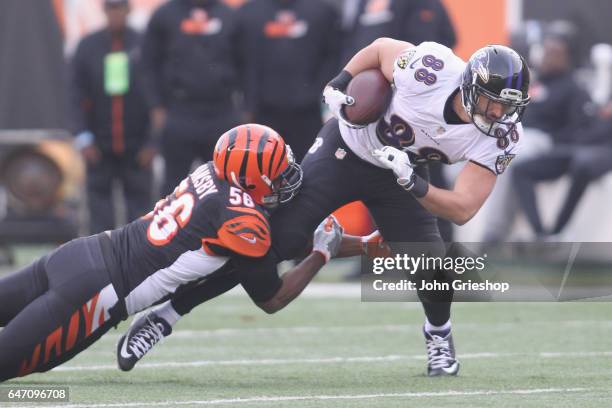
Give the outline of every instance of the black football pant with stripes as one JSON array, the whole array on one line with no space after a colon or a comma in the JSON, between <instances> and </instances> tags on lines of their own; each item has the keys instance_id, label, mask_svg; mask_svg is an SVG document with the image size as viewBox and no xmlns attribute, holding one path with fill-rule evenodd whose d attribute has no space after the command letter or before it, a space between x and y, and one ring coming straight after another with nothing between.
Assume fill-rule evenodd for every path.
<instances>
[{"instance_id":1,"label":"black football pant with stripes","mask_svg":"<svg viewBox=\"0 0 612 408\"><path fill-rule=\"evenodd\" d=\"M357 157L344 143L339 132L337 120L333 119L325 124L318 134L319 142L315 143L303 160L304 181L300 192L292 201L276 210L271 218L273 250L280 261L299 257L308 244L317 225L334 210L348 203L359 200L364 202L374 219L378 228L387 242L404 243L414 242L427 243L431 255L444 256L444 248L435 217L422 207L414 197L399 186L392 171L377 167ZM216 290L219 294L228 289L223 279L194 286L173 299L173 304L178 313L184 314L200 303L213 297ZM423 304L427 318L434 325L442 325L449 320L453 290L447 291L419 291L419 297ZM445 276L435 272L435 276L423 276L422 279L446 280ZM427 177L426 168L417 169L422 177Z\"/></svg>"},{"instance_id":2,"label":"black football pant with stripes","mask_svg":"<svg viewBox=\"0 0 612 408\"><path fill-rule=\"evenodd\" d=\"M92 236L71 241L19 271L0 278L0 333L0 382L37 372L44 372L67 361L91 345L124 317L125 308L118 300L105 266L97 236Z\"/></svg>"}]
</instances>

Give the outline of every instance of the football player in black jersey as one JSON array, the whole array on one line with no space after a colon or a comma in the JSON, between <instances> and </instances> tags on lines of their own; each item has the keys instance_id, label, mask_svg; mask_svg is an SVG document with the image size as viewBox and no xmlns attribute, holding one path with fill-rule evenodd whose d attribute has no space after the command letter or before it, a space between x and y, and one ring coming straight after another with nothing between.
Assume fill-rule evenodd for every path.
<instances>
[{"instance_id":1,"label":"football player in black jersey","mask_svg":"<svg viewBox=\"0 0 612 408\"><path fill-rule=\"evenodd\" d=\"M0 279L0 327L4 327L0 334L0 382L35 372L43 372L67 361L92 344L121 320L164 299L182 285L222 273L229 259L236 267L235 276L258 306L269 312L278 310L293 300L324 264L339 251L343 231L333 218L326 219L314 235L312 251L300 264L279 279L275 262L267 260L271 242L268 209L291 200L302 184L302 170L294 161L290 149L276 132L264 126L252 124L235 127L220 138L214 151L214 161L204 164L182 181L172 194L158 202L153 211L119 229L73 240L18 271Z\"/></svg>"}]
</instances>

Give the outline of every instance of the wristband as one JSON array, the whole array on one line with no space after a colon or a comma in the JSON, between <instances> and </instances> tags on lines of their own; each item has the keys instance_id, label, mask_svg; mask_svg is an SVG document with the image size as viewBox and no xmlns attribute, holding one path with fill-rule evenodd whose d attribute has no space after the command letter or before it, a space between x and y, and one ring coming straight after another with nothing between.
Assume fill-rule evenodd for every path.
<instances>
[{"instance_id":1,"label":"wristband","mask_svg":"<svg viewBox=\"0 0 612 408\"><path fill-rule=\"evenodd\" d=\"M408 182L404 184L399 183L399 178L398 183L407 191L411 192L416 198L421 198L425 196L428 192L429 188L429 184L426 180L419 176L415 173L413 173Z\"/></svg>"},{"instance_id":2,"label":"wristband","mask_svg":"<svg viewBox=\"0 0 612 408\"><path fill-rule=\"evenodd\" d=\"M341 71L341 72L328 83L328 86L343 91L345 90L352 79L353 77L348 71L344 70Z\"/></svg>"},{"instance_id":3,"label":"wristband","mask_svg":"<svg viewBox=\"0 0 612 408\"><path fill-rule=\"evenodd\" d=\"M429 185L428 181L427 181L421 177L415 174L414 173L413 184L413 185L410 191L416 198L422 198L426 195L427 195L429 189Z\"/></svg>"}]
</instances>

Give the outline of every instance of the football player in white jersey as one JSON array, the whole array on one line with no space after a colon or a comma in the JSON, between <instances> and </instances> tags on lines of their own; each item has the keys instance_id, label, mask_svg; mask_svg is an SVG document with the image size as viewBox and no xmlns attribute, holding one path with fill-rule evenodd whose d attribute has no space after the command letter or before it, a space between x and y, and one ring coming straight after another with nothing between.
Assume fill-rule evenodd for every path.
<instances>
[{"instance_id":1,"label":"football player in white jersey","mask_svg":"<svg viewBox=\"0 0 612 408\"><path fill-rule=\"evenodd\" d=\"M487 46L474 53L467 64L445 46L430 41L417 45L382 37L356 54L341 73L324 90L325 101L339 121L340 133L344 142L359 158L376 166L391 169L397 178L397 183L412 195L430 213L450 220L461 226L475 215L491 192L496 180L519 151L522 133L520 121L528 102L529 70L523 58L510 48L498 45ZM341 108L352 100L342 92L354 75L371 68L378 68L394 87L394 93L389 107L380 120L365 127L354 126L344 118ZM428 375L457 374L458 368L450 328L450 301L447 313L434 324L429 318L427 302L423 304L428 315L424 328L428 352ZM431 185L415 172L415 164L432 159L449 164L467 160L452 190L439 189Z\"/></svg>"},{"instance_id":2,"label":"football player in white jersey","mask_svg":"<svg viewBox=\"0 0 612 408\"><path fill-rule=\"evenodd\" d=\"M449 164L468 160L452 192L433 188L426 194L422 191L414 191L423 206L433 213L462 225L474 216L490 192L497 176L502 173L518 151L522 132L520 119L529 99L527 95L529 72L523 59L511 49L501 46L490 46L477 51L471 58L468 66L448 48L438 43L425 42L416 47L409 43L383 38L362 50L347 65L339 81L328 86L323 93L334 115L340 119L339 127L343 140L360 158L373 164L394 170L402 186L409 190L424 184L419 182L412 170L412 162L439 160ZM341 108L345 103L346 97L339 88L356 74L369 68L380 68L384 75L394 86L394 95L390 105L382 119L365 127L354 126L344 119ZM447 114L456 115L456 123L449 119ZM470 121L476 126L462 126Z\"/></svg>"},{"instance_id":3,"label":"football player in white jersey","mask_svg":"<svg viewBox=\"0 0 612 408\"><path fill-rule=\"evenodd\" d=\"M322 95L335 117L324 125L302 163L304 179L300 195L277 211L271 219L272 252L278 261L295 258L303 251L315 226L330 213L345 204L357 200L364 201L386 242L424 242L431 245L430 251L443 254L445 249L434 216L441 216L461 225L470 220L484 203L496 180L519 150L522 132L520 120L528 101L529 71L524 59L509 48L497 45L484 47L476 52L466 64L448 48L437 43L425 42L417 45L382 37L356 54L341 73L329 83ZM451 332L450 313L453 291L421 291L419 295L427 317L423 329L427 347L427 372L429 376L456 375L459 369ZM359 127L347 122L341 108L352 100L343 92L354 75L371 68L378 68L395 88L391 103L382 119L365 127ZM231 286L230 278L226 277L227 286L209 282L177 295L165 306L175 313L173 323L199 303L211 298ZM435 160L449 163L466 162L452 190L439 189L428 184L426 162ZM438 271L432 276L423 275L422 279L445 279Z\"/></svg>"}]
</instances>

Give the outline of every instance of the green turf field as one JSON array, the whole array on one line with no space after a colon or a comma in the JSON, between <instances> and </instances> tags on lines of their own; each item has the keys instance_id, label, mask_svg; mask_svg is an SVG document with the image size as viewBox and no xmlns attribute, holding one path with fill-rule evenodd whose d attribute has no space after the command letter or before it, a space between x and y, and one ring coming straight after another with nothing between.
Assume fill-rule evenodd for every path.
<instances>
[{"instance_id":1,"label":"green turf field","mask_svg":"<svg viewBox=\"0 0 612 408\"><path fill-rule=\"evenodd\" d=\"M459 378L429 378L424 376L425 367L424 346L420 328L423 317L419 304L360 303L357 285L315 284L310 292L276 315L269 316L258 310L242 294L230 294L201 307L177 325L175 334L168 338L131 373L122 373L115 368L114 355L115 344L124 327L110 333L95 345L64 366L49 373L33 375L6 385L66 385L70 387L71 407L225 406L248 407L442 407L612 406L612 320L612 305L608 303L457 304L454 309L454 335L462 367Z\"/></svg>"}]
</instances>

